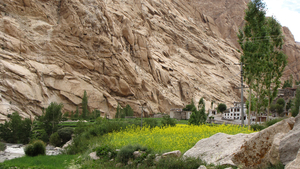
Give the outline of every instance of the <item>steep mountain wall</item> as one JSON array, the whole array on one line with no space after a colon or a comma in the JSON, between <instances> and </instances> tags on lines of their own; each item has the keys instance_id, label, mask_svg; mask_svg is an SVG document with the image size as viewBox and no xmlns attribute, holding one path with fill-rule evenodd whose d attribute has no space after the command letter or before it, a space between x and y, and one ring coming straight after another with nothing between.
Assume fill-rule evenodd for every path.
<instances>
[{"instance_id":1,"label":"steep mountain wall","mask_svg":"<svg viewBox=\"0 0 300 169\"><path fill-rule=\"evenodd\" d=\"M229 104L240 99L240 90L233 89L239 85L239 66L233 64L239 62L238 47L235 40L235 32L243 23L243 16L247 1L228 1L224 0L207 3L203 0L80 0L1 0L0 5L0 102L0 118L5 120L7 114L17 111L24 117L31 117L41 114L43 109L53 102L63 103L65 111L74 111L80 104L85 89L87 92L90 110L99 109L103 115L108 114L110 118L114 117L115 111L118 103L122 106L128 104L139 114L141 104L146 106L145 111L149 114L159 112L164 112L168 113L171 108L181 108L193 99L197 102L202 96L206 100L207 108L212 100ZM220 14L217 12L226 10ZM295 58L300 56L295 54Z\"/></svg>"}]
</instances>

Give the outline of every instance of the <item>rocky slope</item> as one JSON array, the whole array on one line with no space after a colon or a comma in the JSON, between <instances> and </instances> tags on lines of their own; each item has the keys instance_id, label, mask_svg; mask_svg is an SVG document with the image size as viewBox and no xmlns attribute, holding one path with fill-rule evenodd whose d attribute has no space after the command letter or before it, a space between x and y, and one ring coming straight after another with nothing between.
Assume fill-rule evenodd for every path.
<instances>
[{"instance_id":1,"label":"rocky slope","mask_svg":"<svg viewBox=\"0 0 300 169\"><path fill-rule=\"evenodd\" d=\"M1 102L0 107L0 119L5 119L7 114L17 111L24 117L32 117L42 113L42 109L54 101L63 103L65 111L75 110L76 106L80 106L84 90L88 93L90 110L99 109L103 115L108 114L110 118L114 117L116 107L118 103L122 106L129 104L137 114L141 111L140 106L145 105L147 114L162 112L168 113L171 108L182 107L193 99L197 101L203 96L206 101L206 107L210 107L210 101L223 102L229 104L239 100L240 92L234 88L239 85L239 66L233 65L239 61L238 47L235 40L235 32L243 23L244 8L249 0L216 0L208 2L201 0L115 0L110 1L84 0L1 0L0 5L0 70L1 74L0 83ZM286 71L286 75L293 71L298 75L300 68L295 61L299 56L300 47L295 45L295 41L287 36L288 42L284 50L290 55L289 60L292 63ZM288 29L284 29L285 33L292 36Z\"/></svg>"}]
</instances>

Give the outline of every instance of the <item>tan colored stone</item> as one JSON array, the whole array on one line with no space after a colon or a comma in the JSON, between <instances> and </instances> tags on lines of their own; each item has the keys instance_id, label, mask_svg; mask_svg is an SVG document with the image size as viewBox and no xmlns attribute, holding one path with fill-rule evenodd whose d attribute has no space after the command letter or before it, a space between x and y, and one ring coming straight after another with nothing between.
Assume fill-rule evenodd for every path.
<instances>
[{"instance_id":1,"label":"tan colored stone","mask_svg":"<svg viewBox=\"0 0 300 169\"><path fill-rule=\"evenodd\" d=\"M267 166L270 162L274 160L273 157L274 154L271 154L271 160L269 154L271 149L274 142L275 135L278 133L287 133L292 129L291 126L293 126L295 122L295 118L290 118L285 120L284 120L273 125L261 131L256 135L242 145L240 149L237 153L236 152L232 158L232 160L236 166L242 166L246 168L256 168L261 167L263 168Z\"/></svg>"},{"instance_id":2,"label":"tan colored stone","mask_svg":"<svg viewBox=\"0 0 300 169\"><path fill-rule=\"evenodd\" d=\"M162 157L180 157L181 155L181 151L177 150L175 151L164 153L163 152Z\"/></svg>"},{"instance_id":3,"label":"tan colored stone","mask_svg":"<svg viewBox=\"0 0 300 169\"><path fill-rule=\"evenodd\" d=\"M299 169L300 167L300 151L299 149L297 156L296 157L292 162L288 163L285 167L285 169Z\"/></svg>"}]
</instances>

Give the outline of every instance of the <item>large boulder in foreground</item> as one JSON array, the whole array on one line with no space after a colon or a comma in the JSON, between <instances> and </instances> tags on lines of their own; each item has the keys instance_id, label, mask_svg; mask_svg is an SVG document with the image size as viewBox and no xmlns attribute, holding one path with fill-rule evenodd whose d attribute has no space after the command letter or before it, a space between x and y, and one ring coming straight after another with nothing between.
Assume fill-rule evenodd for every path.
<instances>
[{"instance_id":1,"label":"large boulder in foreground","mask_svg":"<svg viewBox=\"0 0 300 169\"><path fill-rule=\"evenodd\" d=\"M236 166L240 166L243 168L265 168L271 161L272 157L277 156L279 155L273 155L275 154L270 155L270 151L272 147L274 140L276 134L281 133L287 133L291 130L292 130L295 123L295 118L291 117L293 118L286 119L271 126L259 132L254 136L243 144L238 152L234 154L232 160ZM276 152L275 150L273 153ZM277 153L279 153L278 150Z\"/></svg>"},{"instance_id":2,"label":"large boulder in foreground","mask_svg":"<svg viewBox=\"0 0 300 169\"><path fill-rule=\"evenodd\" d=\"M255 136L257 133L248 134L244 134L230 135L222 133L218 133L208 138L203 139L197 142L196 145L186 152L185 152L183 156L186 157L192 157L199 158L207 162L208 163L212 163L216 165L220 164L221 165L229 164L230 165L235 165L231 159L233 156L240 148L245 142Z\"/></svg>"},{"instance_id":3,"label":"large boulder in foreground","mask_svg":"<svg viewBox=\"0 0 300 169\"><path fill-rule=\"evenodd\" d=\"M297 157L295 158L297 159L295 159L291 162L286 165L285 168L286 169L299 169L300 167L300 151L299 149Z\"/></svg>"},{"instance_id":4,"label":"large boulder in foreground","mask_svg":"<svg viewBox=\"0 0 300 169\"><path fill-rule=\"evenodd\" d=\"M279 150L280 156L280 161L285 165L294 160L296 157L300 148L300 115L298 115L295 119L295 123L294 128L283 137L280 142Z\"/></svg>"}]
</instances>

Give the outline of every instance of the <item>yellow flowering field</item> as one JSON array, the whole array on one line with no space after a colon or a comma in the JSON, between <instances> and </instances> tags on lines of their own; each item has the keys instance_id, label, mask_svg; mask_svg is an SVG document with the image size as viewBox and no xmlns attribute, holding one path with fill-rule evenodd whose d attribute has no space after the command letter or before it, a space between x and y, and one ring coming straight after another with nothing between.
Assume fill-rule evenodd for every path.
<instances>
[{"instance_id":1,"label":"yellow flowering field","mask_svg":"<svg viewBox=\"0 0 300 169\"><path fill-rule=\"evenodd\" d=\"M241 127L237 125L214 125L216 126L202 125L198 126L181 124L177 124L176 127L166 127L162 128L156 127L151 129L148 127L143 127L141 131L139 127L129 127L124 130L120 132L116 132L110 133L104 136L105 143L110 144L118 148L120 148L129 144L138 144L149 147L156 151L161 152L179 150L183 153L195 145L200 139L207 138L215 134L220 132L233 135L240 133L251 133L255 131L249 130L245 127Z\"/></svg>"}]
</instances>

